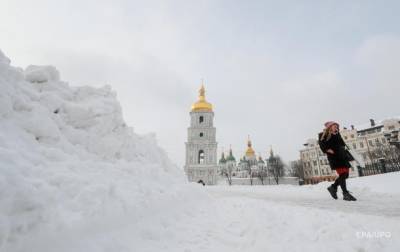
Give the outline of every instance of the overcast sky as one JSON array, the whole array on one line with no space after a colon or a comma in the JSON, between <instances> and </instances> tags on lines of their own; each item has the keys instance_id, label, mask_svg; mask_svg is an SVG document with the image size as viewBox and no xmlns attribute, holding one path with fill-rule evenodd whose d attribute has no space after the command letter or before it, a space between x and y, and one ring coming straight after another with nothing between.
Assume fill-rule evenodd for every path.
<instances>
[{"instance_id":1,"label":"overcast sky","mask_svg":"<svg viewBox=\"0 0 400 252\"><path fill-rule=\"evenodd\" d=\"M53 65L60 71L62 79L74 86L81 85L101 86L107 84L117 91L126 122L138 133L155 132L160 144L178 165L183 165L190 106L197 98L200 81L204 77L207 98L214 106L219 154L231 144L235 155L242 156L246 148L247 134L252 138L255 151L265 156L271 146L286 161L297 159L303 143L318 133L326 120L335 120L345 125L366 123L370 118L380 119L399 115L400 96L400 1L217 1L127 1L117 0L41 1L0 0L0 48L12 61L12 65L24 67L30 64Z\"/></svg>"}]
</instances>

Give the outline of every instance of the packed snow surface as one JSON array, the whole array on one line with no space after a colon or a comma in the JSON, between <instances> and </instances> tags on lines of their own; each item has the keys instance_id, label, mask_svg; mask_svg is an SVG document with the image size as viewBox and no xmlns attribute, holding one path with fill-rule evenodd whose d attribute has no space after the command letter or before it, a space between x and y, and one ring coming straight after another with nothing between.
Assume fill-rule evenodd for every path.
<instances>
[{"instance_id":1,"label":"packed snow surface","mask_svg":"<svg viewBox=\"0 0 400 252\"><path fill-rule=\"evenodd\" d=\"M115 93L110 88L72 87L61 80L59 72L53 66L29 66L25 70L11 66L8 58L0 50L0 251L15 252L29 251L120 252L136 251L147 252L166 251L177 252L217 251L400 251L400 172L347 180L348 188L359 200L355 202L333 200L326 190L328 183L304 186L285 185L271 186L222 186L206 187L186 182L182 169L175 167L156 143L154 135L141 136L134 133L133 129L125 124Z\"/></svg>"}]
</instances>

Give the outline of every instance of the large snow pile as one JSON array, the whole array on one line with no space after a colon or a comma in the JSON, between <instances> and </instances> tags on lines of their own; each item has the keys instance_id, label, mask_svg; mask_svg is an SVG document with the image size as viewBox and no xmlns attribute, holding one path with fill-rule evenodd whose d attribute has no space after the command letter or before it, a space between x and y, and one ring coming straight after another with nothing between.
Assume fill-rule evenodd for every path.
<instances>
[{"instance_id":1,"label":"large snow pile","mask_svg":"<svg viewBox=\"0 0 400 252\"><path fill-rule=\"evenodd\" d=\"M170 162L163 150L157 146L154 134L141 136L134 133L132 129L125 124L116 95L109 87L98 88L86 87L71 87L60 79L58 71L53 66L29 66L25 71L10 65L10 61L0 50L0 251L24 251L35 242L39 244L47 239L48 235L59 232L73 232L79 228L105 226L118 220L133 221L161 208L166 205L186 201L190 193L194 193L193 186L186 185L192 190L185 190L183 172ZM29 251L35 251L35 247L30 247Z\"/></svg>"}]
</instances>

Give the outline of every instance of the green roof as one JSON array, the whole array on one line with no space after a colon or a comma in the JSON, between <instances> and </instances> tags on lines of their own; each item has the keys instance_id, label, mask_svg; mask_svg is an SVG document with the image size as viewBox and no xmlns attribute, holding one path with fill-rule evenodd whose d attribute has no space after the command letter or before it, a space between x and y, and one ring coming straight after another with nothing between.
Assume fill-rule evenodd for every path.
<instances>
[{"instance_id":1,"label":"green roof","mask_svg":"<svg viewBox=\"0 0 400 252\"><path fill-rule=\"evenodd\" d=\"M227 161L236 161L236 160L232 153L232 149L231 151L230 149L229 154L226 160Z\"/></svg>"}]
</instances>

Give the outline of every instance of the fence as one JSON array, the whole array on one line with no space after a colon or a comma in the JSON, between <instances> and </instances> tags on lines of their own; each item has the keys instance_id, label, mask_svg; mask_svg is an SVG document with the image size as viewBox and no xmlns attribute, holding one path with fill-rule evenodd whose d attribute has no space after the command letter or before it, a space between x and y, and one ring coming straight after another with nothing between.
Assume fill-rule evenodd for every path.
<instances>
[{"instance_id":1,"label":"fence","mask_svg":"<svg viewBox=\"0 0 400 252\"><path fill-rule=\"evenodd\" d=\"M295 177L280 177L279 180L279 184L284 184L299 185L299 178ZM232 185L251 185L251 183L250 178L232 178ZM264 185L276 185L276 183L273 177L266 177L264 181ZM258 177L254 177L253 180L253 185L263 185ZM218 184L226 185L227 183L226 178L221 178L218 182Z\"/></svg>"},{"instance_id":2,"label":"fence","mask_svg":"<svg viewBox=\"0 0 400 252\"><path fill-rule=\"evenodd\" d=\"M365 164L365 167L362 167L358 166L358 172L359 176L366 176L391 172L393 172L400 171L400 164L397 162L392 162L391 159L388 163L385 159L380 159L379 161L371 163Z\"/></svg>"}]
</instances>

